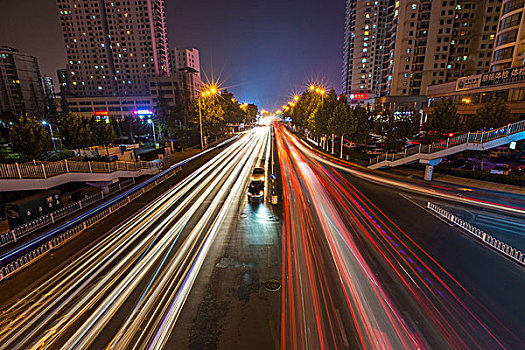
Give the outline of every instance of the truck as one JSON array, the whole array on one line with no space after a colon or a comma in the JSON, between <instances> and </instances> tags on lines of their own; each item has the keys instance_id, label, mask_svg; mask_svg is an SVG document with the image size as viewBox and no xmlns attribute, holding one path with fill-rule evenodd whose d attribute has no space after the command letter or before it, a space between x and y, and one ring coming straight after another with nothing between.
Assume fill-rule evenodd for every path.
<instances>
[{"instance_id":1,"label":"truck","mask_svg":"<svg viewBox=\"0 0 525 350\"><path fill-rule=\"evenodd\" d=\"M39 193L8 203L4 205L6 215L10 229L17 227L34 220L44 215L52 212L63 207L63 203L60 190L52 190L45 192Z\"/></svg>"}]
</instances>

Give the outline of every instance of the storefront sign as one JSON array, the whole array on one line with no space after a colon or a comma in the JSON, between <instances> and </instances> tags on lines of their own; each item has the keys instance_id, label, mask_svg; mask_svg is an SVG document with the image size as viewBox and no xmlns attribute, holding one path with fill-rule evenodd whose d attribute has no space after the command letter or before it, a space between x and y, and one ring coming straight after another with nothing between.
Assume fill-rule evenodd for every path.
<instances>
[{"instance_id":1,"label":"storefront sign","mask_svg":"<svg viewBox=\"0 0 525 350\"><path fill-rule=\"evenodd\" d=\"M482 75L481 82L481 86L490 86L508 84L512 83L525 81L525 65L520 67L516 67L494 72L486 73Z\"/></svg>"},{"instance_id":2,"label":"storefront sign","mask_svg":"<svg viewBox=\"0 0 525 350\"><path fill-rule=\"evenodd\" d=\"M476 75L474 76L470 76L459 78L457 81L456 87L456 91L460 91L467 90L480 87L481 83L482 76L480 75Z\"/></svg>"}]
</instances>

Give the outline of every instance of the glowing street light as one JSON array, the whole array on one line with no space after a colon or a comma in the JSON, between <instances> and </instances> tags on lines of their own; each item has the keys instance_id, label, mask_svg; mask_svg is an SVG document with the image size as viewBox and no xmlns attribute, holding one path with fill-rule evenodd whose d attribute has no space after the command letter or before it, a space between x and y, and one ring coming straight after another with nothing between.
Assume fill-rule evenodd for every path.
<instances>
[{"instance_id":1,"label":"glowing street light","mask_svg":"<svg viewBox=\"0 0 525 350\"><path fill-rule=\"evenodd\" d=\"M54 136L53 134L53 130L51 124L44 120L44 121L41 122L41 125L45 126L49 126L52 142L54 150L56 150L56 146Z\"/></svg>"},{"instance_id":2,"label":"glowing street light","mask_svg":"<svg viewBox=\"0 0 525 350\"><path fill-rule=\"evenodd\" d=\"M154 140L155 147L157 147L156 136L155 132L155 128L154 123L152 119L148 118L147 121L147 123L152 125L153 136Z\"/></svg>"},{"instance_id":3,"label":"glowing street light","mask_svg":"<svg viewBox=\"0 0 525 350\"><path fill-rule=\"evenodd\" d=\"M205 150L204 149L204 139L203 135L202 118L202 111L201 100L199 97L198 101L199 113L200 136L201 140L201 149ZM208 97L217 93L217 89L215 86L211 86L208 90L205 90L201 91L201 97L203 98Z\"/></svg>"},{"instance_id":4,"label":"glowing street light","mask_svg":"<svg viewBox=\"0 0 525 350\"><path fill-rule=\"evenodd\" d=\"M295 95L294 98L295 101L298 101L299 100L299 96L297 95Z\"/></svg>"}]
</instances>

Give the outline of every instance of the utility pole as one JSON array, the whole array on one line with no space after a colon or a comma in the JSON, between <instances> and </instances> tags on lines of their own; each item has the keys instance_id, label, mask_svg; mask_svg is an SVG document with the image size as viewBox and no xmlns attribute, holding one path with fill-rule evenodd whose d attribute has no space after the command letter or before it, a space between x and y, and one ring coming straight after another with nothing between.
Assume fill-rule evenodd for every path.
<instances>
[{"instance_id":1,"label":"utility pole","mask_svg":"<svg viewBox=\"0 0 525 350\"><path fill-rule=\"evenodd\" d=\"M203 134L202 117L202 113L201 108L202 110L201 103L201 98L198 99L199 115L200 135L201 145L201 149L204 150L204 143Z\"/></svg>"}]
</instances>

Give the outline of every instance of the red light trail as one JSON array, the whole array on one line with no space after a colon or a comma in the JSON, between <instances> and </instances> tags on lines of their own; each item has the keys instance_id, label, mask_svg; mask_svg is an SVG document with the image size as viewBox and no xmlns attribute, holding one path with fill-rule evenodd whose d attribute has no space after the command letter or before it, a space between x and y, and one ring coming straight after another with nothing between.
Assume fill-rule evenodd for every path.
<instances>
[{"instance_id":1,"label":"red light trail","mask_svg":"<svg viewBox=\"0 0 525 350\"><path fill-rule=\"evenodd\" d=\"M447 347L456 349L473 348L506 348L496 333L485 324L498 325L498 334L503 332L518 343L523 344L448 272L415 242L368 198L333 168L324 167L310 151L280 125L276 125L276 139L283 182L284 206L283 245L283 279L281 341L283 348L314 348L325 349L358 347L369 349L395 349ZM411 313L403 306L408 302ZM342 323L340 317L350 322Z\"/></svg>"}]
</instances>

